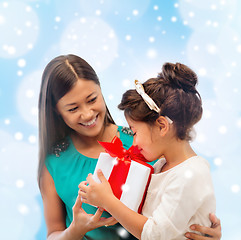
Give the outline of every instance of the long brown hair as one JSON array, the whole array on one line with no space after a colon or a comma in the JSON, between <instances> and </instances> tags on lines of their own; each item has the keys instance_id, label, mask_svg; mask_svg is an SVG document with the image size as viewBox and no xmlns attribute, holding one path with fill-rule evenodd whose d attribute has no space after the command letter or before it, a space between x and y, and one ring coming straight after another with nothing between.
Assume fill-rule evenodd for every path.
<instances>
[{"instance_id":1,"label":"long brown hair","mask_svg":"<svg viewBox=\"0 0 241 240\"><path fill-rule=\"evenodd\" d=\"M196 88L198 81L197 75L190 68L183 64L179 63L174 64L172 63L165 63L162 68L162 72L160 72L156 78L151 78L144 82L143 85L145 92L151 97L161 110L160 113L150 110L149 108L142 98L137 92L136 90L128 90L123 94L121 102L118 106L119 109L124 111L129 117L136 121L146 122L150 124L154 123L155 121L160 115L167 116L172 119L176 130L176 135L178 139L185 140L192 140L191 133L194 124L195 124L201 119L202 113L202 103L200 95Z\"/></svg>"},{"instance_id":2,"label":"long brown hair","mask_svg":"<svg viewBox=\"0 0 241 240\"><path fill-rule=\"evenodd\" d=\"M59 56L50 61L43 72L41 85L39 99L39 155L38 178L39 183L46 156L51 153L53 146L61 140L65 139L68 134L72 131L65 123L62 118L58 113L57 115L56 106L57 102L67 93L71 90L78 79L83 79L87 81L92 81L101 86L97 75L93 68L83 59L75 55L65 55ZM114 123L114 121L107 107L106 106L107 111L106 112L105 124Z\"/></svg>"}]
</instances>

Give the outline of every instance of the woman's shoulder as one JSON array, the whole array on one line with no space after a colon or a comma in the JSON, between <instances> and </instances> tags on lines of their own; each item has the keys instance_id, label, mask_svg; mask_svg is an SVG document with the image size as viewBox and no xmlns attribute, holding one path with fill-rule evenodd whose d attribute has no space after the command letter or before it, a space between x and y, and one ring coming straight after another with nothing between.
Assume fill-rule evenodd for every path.
<instances>
[{"instance_id":1,"label":"woman's shoulder","mask_svg":"<svg viewBox=\"0 0 241 240\"><path fill-rule=\"evenodd\" d=\"M66 137L66 138L60 141L55 144L54 145L52 148L51 154L55 155L56 157L60 157L60 154L64 152L68 149L70 145L70 141L68 137Z\"/></svg>"},{"instance_id":2,"label":"woman's shoulder","mask_svg":"<svg viewBox=\"0 0 241 240\"><path fill-rule=\"evenodd\" d=\"M128 135L133 137L133 133L131 129L128 127L122 126L118 126L118 131L123 133L124 134Z\"/></svg>"},{"instance_id":3,"label":"woman's shoulder","mask_svg":"<svg viewBox=\"0 0 241 240\"><path fill-rule=\"evenodd\" d=\"M122 142L124 147L127 148L127 149L131 147L133 143L133 133L131 129L127 127L122 126L118 126L118 130L119 136Z\"/></svg>"},{"instance_id":4,"label":"woman's shoulder","mask_svg":"<svg viewBox=\"0 0 241 240\"><path fill-rule=\"evenodd\" d=\"M63 157L65 158L65 155L68 155L71 147L71 142L69 137L65 137L67 138L61 140L61 141L56 142L51 149L46 158L46 163L56 161L60 162Z\"/></svg>"}]
</instances>

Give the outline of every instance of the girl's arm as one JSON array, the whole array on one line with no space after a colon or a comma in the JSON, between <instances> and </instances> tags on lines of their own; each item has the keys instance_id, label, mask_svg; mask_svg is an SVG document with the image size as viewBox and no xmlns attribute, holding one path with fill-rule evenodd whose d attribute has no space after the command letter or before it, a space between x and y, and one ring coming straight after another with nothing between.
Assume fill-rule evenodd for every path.
<instances>
[{"instance_id":1,"label":"girl's arm","mask_svg":"<svg viewBox=\"0 0 241 240\"><path fill-rule=\"evenodd\" d=\"M113 218L104 219L100 217L103 211L104 210L98 209L95 215L85 213L81 207L82 203L80 197L77 197L75 204L73 207L73 220L70 226L66 229L65 219L66 215L65 211L65 207L58 195L55 188L54 182L51 176L46 167L44 167L42 176L40 182L40 188L43 202L44 212L45 219L47 228L47 240L76 240L82 239L86 232L98 227L105 225L112 225L114 222Z\"/></svg>"},{"instance_id":2,"label":"girl's arm","mask_svg":"<svg viewBox=\"0 0 241 240\"><path fill-rule=\"evenodd\" d=\"M188 232L185 236L189 239L198 240L210 240L208 239L220 240L222 235L221 232L221 226L220 219L217 218L215 214L210 214L209 216L211 223L212 221L212 225L210 228L198 225L193 225L190 227L191 229L199 232L206 235L206 237L200 235L192 232Z\"/></svg>"},{"instance_id":3,"label":"girl's arm","mask_svg":"<svg viewBox=\"0 0 241 240\"><path fill-rule=\"evenodd\" d=\"M140 239L143 227L148 218L142 215L137 213L126 206L118 199L114 195L111 188L109 183L104 176L101 170L98 170L97 174L99 179L100 179L101 183L96 183L93 179L91 174L87 177L87 181L88 182L82 182L79 186L80 189L79 194L81 197L83 202L106 209L124 228L136 237ZM85 185L88 183L90 184L87 186Z\"/></svg>"}]
</instances>

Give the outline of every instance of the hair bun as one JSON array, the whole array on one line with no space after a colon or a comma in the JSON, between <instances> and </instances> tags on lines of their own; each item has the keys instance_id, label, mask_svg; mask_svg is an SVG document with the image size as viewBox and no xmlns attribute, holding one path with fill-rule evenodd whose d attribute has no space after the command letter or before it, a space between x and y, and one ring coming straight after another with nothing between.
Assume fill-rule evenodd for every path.
<instances>
[{"instance_id":1,"label":"hair bun","mask_svg":"<svg viewBox=\"0 0 241 240\"><path fill-rule=\"evenodd\" d=\"M162 77L166 84L167 84L173 87L174 88L180 88L187 92L187 91L196 92L196 88L195 87L198 81L197 76L194 71L185 65L180 63L172 64L174 63L168 63L168 62L163 65L162 70L158 77L161 79Z\"/></svg>"}]
</instances>

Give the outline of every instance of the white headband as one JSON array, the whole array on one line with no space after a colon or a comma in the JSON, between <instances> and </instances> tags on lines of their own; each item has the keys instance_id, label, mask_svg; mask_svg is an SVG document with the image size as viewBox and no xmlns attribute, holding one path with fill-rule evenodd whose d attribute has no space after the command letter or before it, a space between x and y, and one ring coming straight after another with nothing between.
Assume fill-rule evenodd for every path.
<instances>
[{"instance_id":1,"label":"white headband","mask_svg":"<svg viewBox=\"0 0 241 240\"><path fill-rule=\"evenodd\" d=\"M140 94L143 99L150 109L156 111L154 112L160 113L160 109L156 104L151 97L146 94L142 84L137 80L135 80L135 88L138 93L139 94ZM166 115L165 117L171 125L174 122L168 117Z\"/></svg>"}]
</instances>

